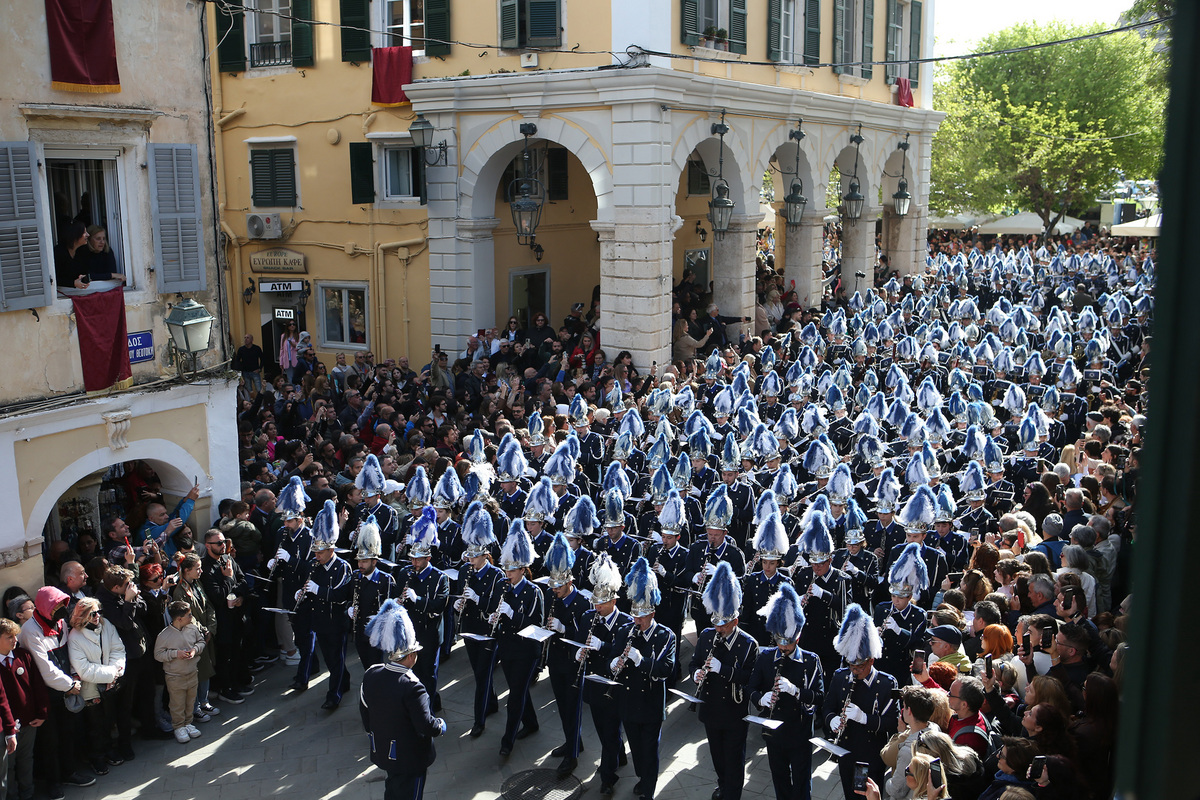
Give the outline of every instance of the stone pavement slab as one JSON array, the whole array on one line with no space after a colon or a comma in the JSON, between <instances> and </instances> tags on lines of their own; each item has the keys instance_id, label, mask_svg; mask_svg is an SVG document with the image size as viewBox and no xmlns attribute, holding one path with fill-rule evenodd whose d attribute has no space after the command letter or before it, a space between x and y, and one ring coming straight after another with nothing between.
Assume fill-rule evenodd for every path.
<instances>
[{"instance_id":1,"label":"stone pavement slab","mask_svg":"<svg viewBox=\"0 0 1200 800\"><path fill-rule=\"evenodd\" d=\"M239 706L224 705L210 723L198 725L204 736L184 746L174 741L135 741L136 759L116 768L90 788L67 790L68 800L129 800L152 797L168 800L238 800L282 796L304 800L339 798L383 800L383 773L371 764L357 706L357 694L362 672L351 647L352 689L336 712L321 711L327 673L315 676L307 693L288 692L294 669L277 663L258 676L255 693ZM437 760L428 773L426 800L494 800L505 778L536 766L552 768L559 762L548 754L562 740L547 673L534 684L533 699L538 711L540 732L516 743L512 755L502 760L498 754L506 696L501 670L496 671L501 712L489 718L487 730L479 739L469 739L473 683L465 650L460 642L441 669L442 696L448 733L436 741ZM707 800L716 784L701 724L681 699L669 703L661 737L658 800ZM760 729L752 724L747 746L748 758L745 798L773 798L774 794ZM600 747L586 711L582 735L585 748L575 774L583 783L587 797L599 798L598 770ZM813 800L837 800L842 797L836 766L819 754L814 757ZM614 799L630 798L636 778L631 764L621 769ZM684 658L690 657L690 646L684 645Z\"/></svg>"}]
</instances>

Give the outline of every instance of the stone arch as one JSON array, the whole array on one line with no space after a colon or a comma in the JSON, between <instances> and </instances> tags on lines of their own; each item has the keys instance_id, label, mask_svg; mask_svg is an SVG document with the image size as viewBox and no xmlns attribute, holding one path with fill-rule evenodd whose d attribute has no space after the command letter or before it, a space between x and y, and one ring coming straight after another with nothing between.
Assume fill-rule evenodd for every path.
<instances>
[{"instance_id":1,"label":"stone arch","mask_svg":"<svg viewBox=\"0 0 1200 800\"><path fill-rule=\"evenodd\" d=\"M462 157L462 171L458 184L460 192L460 217L467 219L487 219L494 216L496 188L505 167L523 149L524 139L519 130L521 124L532 121L539 130L531 141L548 141L561 145L578 158L590 176L597 203L598 218L608 218L613 202L613 173L611 161L596 140L576 124L559 117L529 119L513 116L498 122L478 139Z\"/></svg>"},{"instance_id":2,"label":"stone arch","mask_svg":"<svg viewBox=\"0 0 1200 800\"><path fill-rule=\"evenodd\" d=\"M873 193L877 190L872 177L879 172L870 166L870 152L864 140L862 149L858 148L851 144L843 148L831 162L830 172L835 165L841 174L841 181L838 193L839 197L845 195L849 190L850 183L856 174L861 194L866 197L868 207L875 205Z\"/></svg>"},{"instance_id":3,"label":"stone arch","mask_svg":"<svg viewBox=\"0 0 1200 800\"><path fill-rule=\"evenodd\" d=\"M726 123L730 129L724 138L724 163L723 176L730 188L730 196L738 206L736 213L757 213L759 199L759 182L746 174L744 166L754 162L745 140L736 127L737 120L726 117ZM687 124L680 133L672 152L672 163L676 170L676 178L685 171L689 157L696 151L710 173L717 173L720 153L720 138L711 133L711 125L720 120L718 115L715 119L708 116L698 117Z\"/></svg>"},{"instance_id":4,"label":"stone arch","mask_svg":"<svg viewBox=\"0 0 1200 800\"><path fill-rule=\"evenodd\" d=\"M164 439L142 439L129 442L128 447L115 451L108 447L90 451L64 468L45 487L31 510L26 527L26 542L41 538L44 526L59 498L78 482L89 476L122 462L142 460L152 464L163 482L163 488L180 497L191 489L193 476L207 475L207 469L178 444Z\"/></svg>"},{"instance_id":5,"label":"stone arch","mask_svg":"<svg viewBox=\"0 0 1200 800\"><path fill-rule=\"evenodd\" d=\"M884 162L880 175L880 185L882 193L882 204L889 208L893 207L892 195L897 191L900 178L903 173L908 185L908 190L914 199L918 196L918 177L911 158L912 149L907 157L902 149L896 148L888 156Z\"/></svg>"},{"instance_id":6,"label":"stone arch","mask_svg":"<svg viewBox=\"0 0 1200 800\"><path fill-rule=\"evenodd\" d=\"M815 150L811 145L807 146L808 136L798 144L793 140L787 139L785 129L783 141L771 151L764 147L764 157L758 175L772 167L771 173L775 188L775 201L779 204L790 190L790 185L796 176L789 174L797 170L796 161L797 151L799 151L799 160L798 177L802 181L804 193L808 198L810 208L821 203L813 203L816 198L817 178L811 165L817 162Z\"/></svg>"}]
</instances>

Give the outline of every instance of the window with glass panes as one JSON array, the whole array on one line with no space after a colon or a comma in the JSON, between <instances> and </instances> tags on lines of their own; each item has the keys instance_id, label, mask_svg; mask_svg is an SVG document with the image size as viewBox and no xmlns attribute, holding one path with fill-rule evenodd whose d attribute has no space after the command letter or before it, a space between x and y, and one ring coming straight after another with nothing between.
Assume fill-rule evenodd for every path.
<instances>
[{"instance_id":1,"label":"window with glass panes","mask_svg":"<svg viewBox=\"0 0 1200 800\"><path fill-rule=\"evenodd\" d=\"M423 55L425 47L424 39L425 27L424 0L383 0L384 25L388 35L388 46L410 46L414 48L414 56Z\"/></svg>"}]
</instances>

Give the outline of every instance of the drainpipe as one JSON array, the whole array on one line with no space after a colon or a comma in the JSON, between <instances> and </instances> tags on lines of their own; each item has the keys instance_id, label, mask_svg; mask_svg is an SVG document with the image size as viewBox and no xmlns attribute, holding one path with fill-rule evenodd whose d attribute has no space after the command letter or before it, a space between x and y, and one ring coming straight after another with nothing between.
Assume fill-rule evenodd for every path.
<instances>
[{"instance_id":1,"label":"drainpipe","mask_svg":"<svg viewBox=\"0 0 1200 800\"><path fill-rule=\"evenodd\" d=\"M404 267L402 288L403 302L403 323L406 349L411 347L409 332L410 319L407 294L407 271L410 255L407 249L425 244L426 240L423 236L394 242L376 244L375 265L376 305L376 325L378 332L378 350L385 351L386 342L384 337L386 305L386 274L384 258L385 251L395 250ZM387 358L386 351L379 355L380 360Z\"/></svg>"}]
</instances>

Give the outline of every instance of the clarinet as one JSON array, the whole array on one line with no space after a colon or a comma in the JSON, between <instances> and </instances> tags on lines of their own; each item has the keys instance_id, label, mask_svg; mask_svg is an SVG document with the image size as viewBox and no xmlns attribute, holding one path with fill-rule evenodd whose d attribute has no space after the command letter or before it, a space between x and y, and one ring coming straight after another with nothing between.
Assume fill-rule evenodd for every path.
<instances>
[{"instance_id":1,"label":"clarinet","mask_svg":"<svg viewBox=\"0 0 1200 800\"><path fill-rule=\"evenodd\" d=\"M580 659L580 663L575 682L574 687L578 688L581 686L587 666L588 656L585 651L584 657ZM587 636L582 642L586 645L593 635L600 620L600 613L594 612L593 620L589 628Z\"/></svg>"},{"instance_id":2,"label":"clarinet","mask_svg":"<svg viewBox=\"0 0 1200 800\"><path fill-rule=\"evenodd\" d=\"M358 608L359 604L359 595L362 576L361 573L355 577L354 586L354 591L352 601L353 616L351 617L352 621L352 627L355 633L357 633L359 612Z\"/></svg>"},{"instance_id":3,"label":"clarinet","mask_svg":"<svg viewBox=\"0 0 1200 800\"><path fill-rule=\"evenodd\" d=\"M852 701L852 695L857 683L857 680L852 675L846 697L839 715L841 723L833 741L833 745L838 745L846 730L848 724L847 713L848 708Z\"/></svg>"},{"instance_id":4,"label":"clarinet","mask_svg":"<svg viewBox=\"0 0 1200 800\"><path fill-rule=\"evenodd\" d=\"M627 664L629 654L632 648L634 637L634 631L630 630L627 642L623 650L613 671L613 678L616 679Z\"/></svg>"},{"instance_id":5,"label":"clarinet","mask_svg":"<svg viewBox=\"0 0 1200 800\"><path fill-rule=\"evenodd\" d=\"M713 659L713 653L716 644L715 639L713 645L700 671L702 674L696 684L696 696L700 697L704 685L711 671L711 663Z\"/></svg>"},{"instance_id":6,"label":"clarinet","mask_svg":"<svg viewBox=\"0 0 1200 800\"><path fill-rule=\"evenodd\" d=\"M705 554L702 560L701 581L697 590L698 595L703 596L704 589L709 577L707 573L703 568L706 565L710 563L709 560L712 552L710 547L706 546Z\"/></svg>"},{"instance_id":7,"label":"clarinet","mask_svg":"<svg viewBox=\"0 0 1200 800\"><path fill-rule=\"evenodd\" d=\"M503 617L499 613L499 608L504 602L504 589L502 588L499 593L496 606L488 617L494 617L490 634L491 638L495 639Z\"/></svg>"},{"instance_id":8,"label":"clarinet","mask_svg":"<svg viewBox=\"0 0 1200 800\"><path fill-rule=\"evenodd\" d=\"M780 680L782 671L782 667L784 659L782 657L776 669L772 692L770 700L768 718L772 718L781 694L780 687Z\"/></svg>"}]
</instances>

